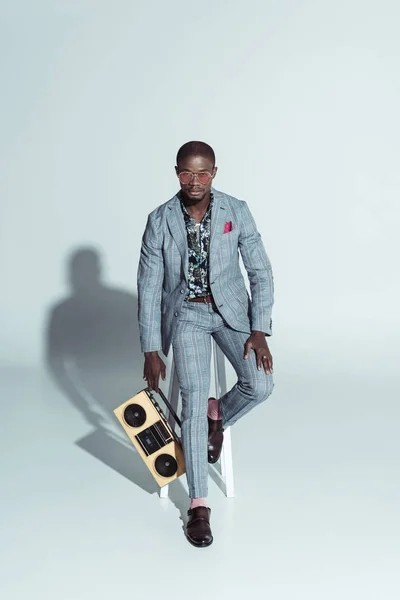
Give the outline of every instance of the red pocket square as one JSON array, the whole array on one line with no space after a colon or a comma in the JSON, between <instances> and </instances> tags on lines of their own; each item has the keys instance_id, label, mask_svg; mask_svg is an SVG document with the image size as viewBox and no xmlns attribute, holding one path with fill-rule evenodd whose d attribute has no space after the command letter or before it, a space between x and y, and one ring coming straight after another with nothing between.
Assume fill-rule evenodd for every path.
<instances>
[{"instance_id":1,"label":"red pocket square","mask_svg":"<svg viewBox=\"0 0 400 600\"><path fill-rule=\"evenodd\" d=\"M233 228L232 223L231 221L227 222L226 221L224 228L224 234L232 231Z\"/></svg>"}]
</instances>

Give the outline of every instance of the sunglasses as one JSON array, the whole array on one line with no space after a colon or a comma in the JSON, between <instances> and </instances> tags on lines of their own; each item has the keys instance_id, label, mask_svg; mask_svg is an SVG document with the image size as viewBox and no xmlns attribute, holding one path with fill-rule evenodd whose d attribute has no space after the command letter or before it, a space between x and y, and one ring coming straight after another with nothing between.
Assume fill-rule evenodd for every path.
<instances>
[{"instance_id":1,"label":"sunglasses","mask_svg":"<svg viewBox=\"0 0 400 600\"><path fill-rule=\"evenodd\" d=\"M182 171L178 173L178 177L180 182L185 185L189 184L195 177L201 185L207 185L212 178L212 173L205 171L197 173L193 173L189 171Z\"/></svg>"}]
</instances>

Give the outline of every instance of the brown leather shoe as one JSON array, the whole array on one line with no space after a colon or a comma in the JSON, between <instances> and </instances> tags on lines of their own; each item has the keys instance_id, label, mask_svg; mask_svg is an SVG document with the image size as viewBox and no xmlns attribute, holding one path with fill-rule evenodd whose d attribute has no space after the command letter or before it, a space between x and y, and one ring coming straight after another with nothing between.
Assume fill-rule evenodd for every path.
<instances>
[{"instance_id":1,"label":"brown leather shoe","mask_svg":"<svg viewBox=\"0 0 400 600\"><path fill-rule=\"evenodd\" d=\"M219 460L222 448L223 442L223 433L222 420L216 420L208 418L208 462L214 464Z\"/></svg>"},{"instance_id":2,"label":"brown leather shoe","mask_svg":"<svg viewBox=\"0 0 400 600\"><path fill-rule=\"evenodd\" d=\"M187 510L189 518L186 528L186 537L191 544L197 547L206 547L212 544L213 538L210 526L210 517L211 509L203 506L202 506Z\"/></svg>"},{"instance_id":3,"label":"brown leather shoe","mask_svg":"<svg viewBox=\"0 0 400 600\"><path fill-rule=\"evenodd\" d=\"M222 419L215 420L208 417L208 462L213 464L217 462L220 457L221 452L223 443L223 431Z\"/></svg>"}]
</instances>

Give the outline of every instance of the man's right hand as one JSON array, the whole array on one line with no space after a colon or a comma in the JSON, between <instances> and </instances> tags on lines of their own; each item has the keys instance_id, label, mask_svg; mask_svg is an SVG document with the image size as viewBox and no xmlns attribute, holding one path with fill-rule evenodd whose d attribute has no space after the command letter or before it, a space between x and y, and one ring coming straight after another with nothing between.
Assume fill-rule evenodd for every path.
<instances>
[{"instance_id":1,"label":"man's right hand","mask_svg":"<svg viewBox=\"0 0 400 600\"><path fill-rule=\"evenodd\" d=\"M165 381L166 377L166 367L163 361L159 356L157 351L153 352L145 352L144 377L143 377L147 382L149 390L152 391L153 390L159 393L159 380L160 374L163 381Z\"/></svg>"}]
</instances>

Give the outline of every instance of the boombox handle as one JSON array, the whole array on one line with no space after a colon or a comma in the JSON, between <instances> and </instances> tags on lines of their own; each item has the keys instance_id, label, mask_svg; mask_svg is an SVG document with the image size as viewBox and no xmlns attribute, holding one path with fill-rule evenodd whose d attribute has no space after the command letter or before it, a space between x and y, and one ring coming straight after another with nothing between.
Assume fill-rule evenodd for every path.
<instances>
[{"instance_id":1,"label":"boombox handle","mask_svg":"<svg viewBox=\"0 0 400 600\"><path fill-rule=\"evenodd\" d=\"M167 406L174 418L180 428L182 427L181 421L180 420L169 402L160 388L159 389L159 394ZM146 389L147 393L151 396L152 392L147 387Z\"/></svg>"}]
</instances>

